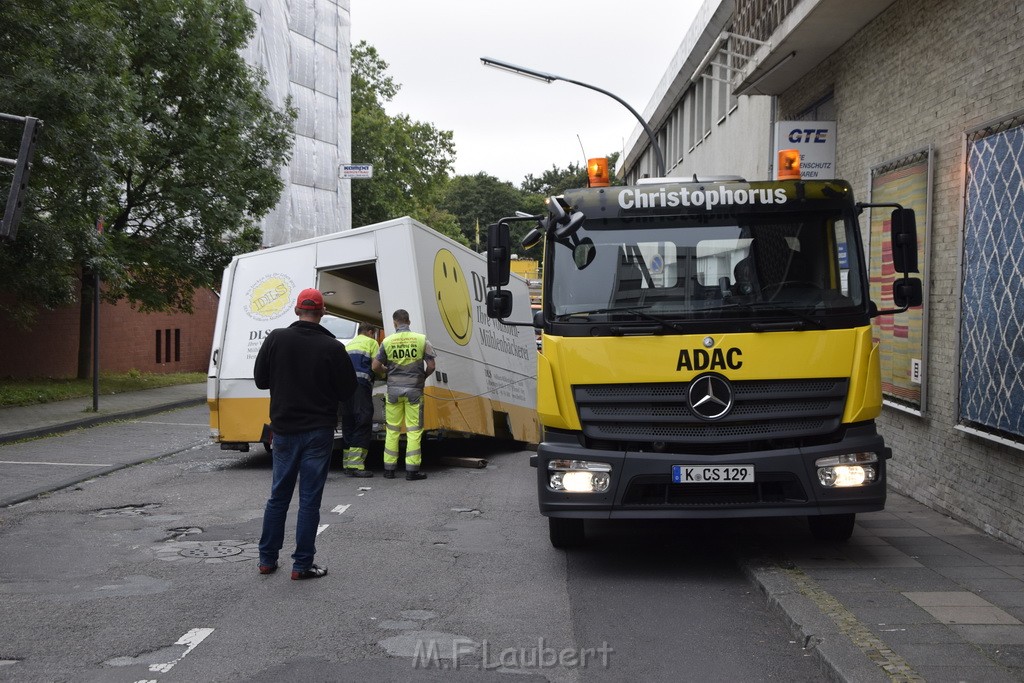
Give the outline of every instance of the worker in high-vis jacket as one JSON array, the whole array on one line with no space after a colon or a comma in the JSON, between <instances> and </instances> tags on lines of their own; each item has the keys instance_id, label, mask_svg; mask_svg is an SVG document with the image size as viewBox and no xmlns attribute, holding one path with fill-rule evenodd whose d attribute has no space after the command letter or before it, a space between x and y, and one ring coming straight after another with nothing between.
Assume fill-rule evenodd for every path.
<instances>
[{"instance_id":1,"label":"worker in high-vis jacket","mask_svg":"<svg viewBox=\"0 0 1024 683\"><path fill-rule=\"evenodd\" d=\"M373 473L365 468L365 462L372 436L373 408L372 392L375 375L371 365L379 350L379 345L376 338L378 328L368 323L359 323L357 336L345 345L354 368L357 382L357 387L350 399L341 405L342 430L345 446L343 454L343 471L348 476L364 478L373 476Z\"/></svg>"},{"instance_id":2,"label":"worker in high-vis jacket","mask_svg":"<svg viewBox=\"0 0 1024 683\"><path fill-rule=\"evenodd\" d=\"M387 371L387 396L385 405L386 431L384 453L384 478L394 479L398 463L400 434L404 420L406 432L406 480L413 481L426 479L427 475L420 471L422 459L423 396L425 381L435 371L435 353L425 335L411 331L409 313L401 308L393 313L393 323L397 331L384 339L372 364L372 371L379 373Z\"/></svg>"}]
</instances>

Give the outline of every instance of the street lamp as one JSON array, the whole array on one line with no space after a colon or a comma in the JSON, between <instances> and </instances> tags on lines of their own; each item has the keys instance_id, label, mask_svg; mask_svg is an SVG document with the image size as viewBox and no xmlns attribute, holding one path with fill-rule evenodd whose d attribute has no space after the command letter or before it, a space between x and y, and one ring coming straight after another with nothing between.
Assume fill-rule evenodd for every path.
<instances>
[{"instance_id":1,"label":"street lamp","mask_svg":"<svg viewBox=\"0 0 1024 683\"><path fill-rule=\"evenodd\" d=\"M522 76L550 83L554 81L564 81L602 93L614 99L627 108L638 121L646 133L654 150L658 167L659 176L665 176L665 165L663 156L654 134L647 123L634 108L622 99L614 94L598 87L578 81L560 76L527 68L487 57L481 57L481 61L484 65L510 72Z\"/></svg>"}]
</instances>

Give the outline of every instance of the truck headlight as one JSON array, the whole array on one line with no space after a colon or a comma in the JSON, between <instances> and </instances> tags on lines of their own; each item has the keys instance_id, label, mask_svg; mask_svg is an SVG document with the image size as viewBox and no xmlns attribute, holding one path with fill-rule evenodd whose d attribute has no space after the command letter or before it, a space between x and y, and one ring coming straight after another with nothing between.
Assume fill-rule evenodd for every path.
<instances>
[{"instance_id":1,"label":"truck headlight","mask_svg":"<svg viewBox=\"0 0 1024 683\"><path fill-rule=\"evenodd\" d=\"M549 480L548 485L551 490L575 493L603 493L609 490L612 466L608 463L574 460L559 460L548 461Z\"/></svg>"},{"instance_id":2,"label":"truck headlight","mask_svg":"<svg viewBox=\"0 0 1024 683\"><path fill-rule=\"evenodd\" d=\"M850 453L822 458L815 461L819 481L824 488L843 488L863 486L877 481L878 474L877 465L878 459L876 453Z\"/></svg>"}]
</instances>

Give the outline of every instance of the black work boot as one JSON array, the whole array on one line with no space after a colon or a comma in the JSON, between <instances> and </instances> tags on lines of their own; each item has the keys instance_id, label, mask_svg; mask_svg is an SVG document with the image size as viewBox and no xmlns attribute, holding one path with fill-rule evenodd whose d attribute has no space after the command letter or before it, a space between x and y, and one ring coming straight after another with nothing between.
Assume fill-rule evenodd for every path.
<instances>
[{"instance_id":1,"label":"black work boot","mask_svg":"<svg viewBox=\"0 0 1024 683\"><path fill-rule=\"evenodd\" d=\"M427 478L427 474L419 471L406 471L406 481L412 481L423 480Z\"/></svg>"},{"instance_id":2,"label":"black work boot","mask_svg":"<svg viewBox=\"0 0 1024 683\"><path fill-rule=\"evenodd\" d=\"M394 479L395 477L395 471L390 469L385 469L383 475L385 479Z\"/></svg>"}]
</instances>

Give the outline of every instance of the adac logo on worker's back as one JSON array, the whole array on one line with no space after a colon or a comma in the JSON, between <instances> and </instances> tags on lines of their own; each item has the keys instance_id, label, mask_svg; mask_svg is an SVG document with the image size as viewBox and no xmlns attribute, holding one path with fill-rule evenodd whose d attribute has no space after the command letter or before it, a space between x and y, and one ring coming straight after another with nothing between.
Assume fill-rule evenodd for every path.
<instances>
[{"instance_id":1,"label":"adac logo on worker's back","mask_svg":"<svg viewBox=\"0 0 1024 683\"><path fill-rule=\"evenodd\" d=\"M472 321L469 286L464 273L455 255L447 249L439 249L435 257L433 272L433 283L438 310L445 328L452 339L460 346L468 345L472 335Z\"/></svg>"},{"instance_id":2,"label":"adac logo on worker's back","mask_svg":"<svg viewBox=\"0 0 1024 683\"><path fill-rule=\"evenodd\" d=\"M247 315L256 320L266 321L275 319L292 310L291 301L294 282L286 275L275 273L260 278L248 291L246 295L244 309Z\"/></svg>"}]
</instances>

